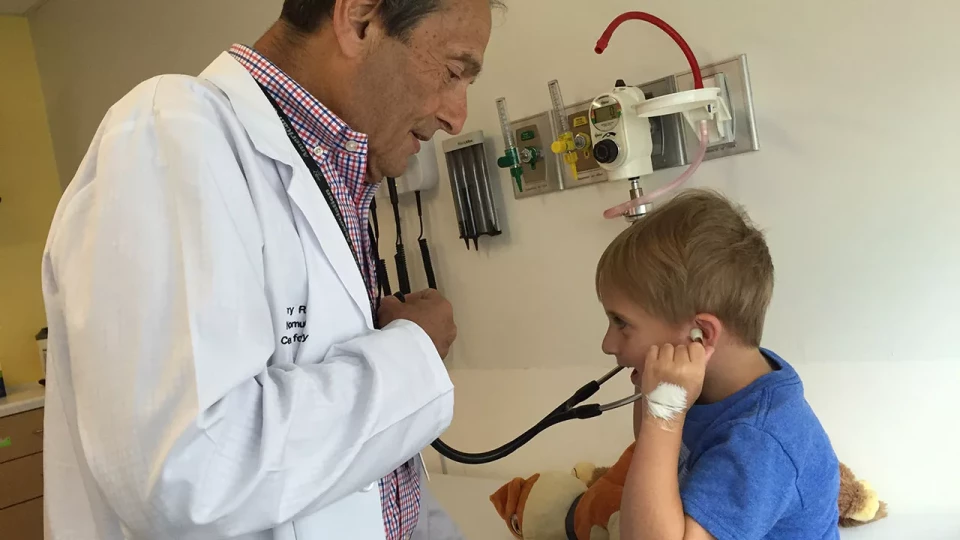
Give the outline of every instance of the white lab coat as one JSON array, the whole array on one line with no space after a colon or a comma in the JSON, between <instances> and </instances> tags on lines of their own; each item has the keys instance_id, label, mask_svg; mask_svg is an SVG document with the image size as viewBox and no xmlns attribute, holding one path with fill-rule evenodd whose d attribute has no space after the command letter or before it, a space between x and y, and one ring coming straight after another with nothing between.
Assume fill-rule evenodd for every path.
<instances>
[{"instance_id":1,"label":"white lab coat","mask_svg":"<svg viewBox=\"0 0 960 540\"><path fill-rule=\"evenodd\" d=\"M364 540L384 538L378 480L412 458L447 428L453 414L453 386L427 333L411 322L399 321L375 331L364 282L337 223L265 96L244 68L225 52L198 77L164 76L144 82L110 109L55 214L43 259L43 289L50 332L45 431L45 504L51 540L180 539Z\"/></svg>"}]
</instances>

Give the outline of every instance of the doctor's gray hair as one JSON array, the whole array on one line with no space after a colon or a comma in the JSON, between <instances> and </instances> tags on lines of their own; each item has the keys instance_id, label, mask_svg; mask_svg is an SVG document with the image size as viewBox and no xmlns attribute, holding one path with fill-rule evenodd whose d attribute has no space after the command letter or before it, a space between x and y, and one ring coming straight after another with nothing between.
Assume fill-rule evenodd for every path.
<instances>
[{"instance_id":1,"label":"doctor's gray hair","mask_svg":"<svg viewBox=\"0 0 960 540\"><path fill-rule=\"evenodd\" d=\"M381 0L379 11L387 32L392 37L404 40L415 27L426 17L442 9L445 0ZM323 22L332 16L335 0L284 0L281 18L296 31L307 34L315 32ZM490 0L491 7L504 7L503 0Z\"/></svg>"}]
</instances>

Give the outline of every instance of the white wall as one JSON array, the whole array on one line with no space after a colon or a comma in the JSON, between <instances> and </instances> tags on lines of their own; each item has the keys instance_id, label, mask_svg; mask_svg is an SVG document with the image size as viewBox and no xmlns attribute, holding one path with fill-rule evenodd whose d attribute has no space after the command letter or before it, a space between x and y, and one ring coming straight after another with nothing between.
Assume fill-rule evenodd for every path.
<instances>
[{"instance_id":1,"label":"white wall","mask_svg":"<svg viewBox=\"0 0 960 540\"><path fill-rule=\"evenodd\" d=\"M960 319L960 246L959 183L955 169L958 72L953 67L960 37L954 30L960 4L946 0L913 3L811 0L806 2L711 2L528 0L511 2L506 16L498 14L482 77L470 91L468 130L481 129L497 139L494 98L505 95L516 118L549 108L546 81L559 77L568 103L603 92L618 77L636 84L688 69L680 52L660 31L636 21L623 25L603 57L591 51L607 22L622 11L641 8L663 17L685 35L703 65L746 52L749 61L762 151L705 163L691 184L719 189L743 204L767 233L777 269L776 289L764 342L796 365L844 460L903 508L960 508L960 493L939 487L958 483L949 454L959 441L952 430L958 408L949 398L960 391L960 356L950 337ZM444 171L439 190L426 196L427 230L441 287L454 303L461 333L450 362L458 388L457 415L447 441L470 448L499 444L584 381L610 367L598 350L605 322L591 287L597 256L624 223L601 220L600 211L625 197L622 184L592 187L515 202L507 175L501 174L503 237L481 241L481 252L466 251L459 239ZM123 0L51 0L31 17L57 154L65 181L75 168L106 107L139 80L163 71L195 73L233 40L251 42L272 20L280 1L226 0L142 2ZM527 474L547 464L564 468L577 459L607 460L618 455L629 435L629 417L624 414L546 433L527 451L472 474ZM407 199L408 246L415 246L414 210ZM592 66L594 79L570 74L568 66ZM415 247L410 248L415 284L423 285ZM653 184L667 181L673 172L656 175ZM494 413L494 420L480 420L480 412ZM568 55L555 61L558 48Z\"/></svg>"}]
</instances>

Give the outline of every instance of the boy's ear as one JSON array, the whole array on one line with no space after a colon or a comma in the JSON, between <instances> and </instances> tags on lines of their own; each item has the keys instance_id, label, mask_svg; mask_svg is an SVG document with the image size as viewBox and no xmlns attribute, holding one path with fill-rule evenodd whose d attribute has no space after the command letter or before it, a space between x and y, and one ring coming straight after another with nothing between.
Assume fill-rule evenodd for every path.
<instances>
[{"instance_id":1,"label":"boy's ear","mask_svg":"<svg viewBox=\"0 0 960 540\"><path fill-rule=\"evenodd\" d=\"M721 322L716 316L709 314L698 314L695 318L695 324L703 332L703 345L706 347L716 347L720 337L723 332L723 326Z\"/></svg>"}]
</instances>

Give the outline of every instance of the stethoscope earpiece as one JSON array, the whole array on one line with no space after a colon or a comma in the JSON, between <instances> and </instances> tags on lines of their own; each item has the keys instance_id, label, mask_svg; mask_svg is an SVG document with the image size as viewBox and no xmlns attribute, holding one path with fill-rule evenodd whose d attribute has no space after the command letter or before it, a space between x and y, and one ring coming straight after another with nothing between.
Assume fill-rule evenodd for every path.
<instances>
[{"instance_id":1,"label":"stethoscope earpiece","mask_svg":"<svg viewBox=\"0 0 960 540\"><path fill-rule=\"evenodd\" d=\"M690 335L691 340L698 343L703 344L703 331L699 328L696 327L691 330Z\"/></svg>"}]
</instances>

